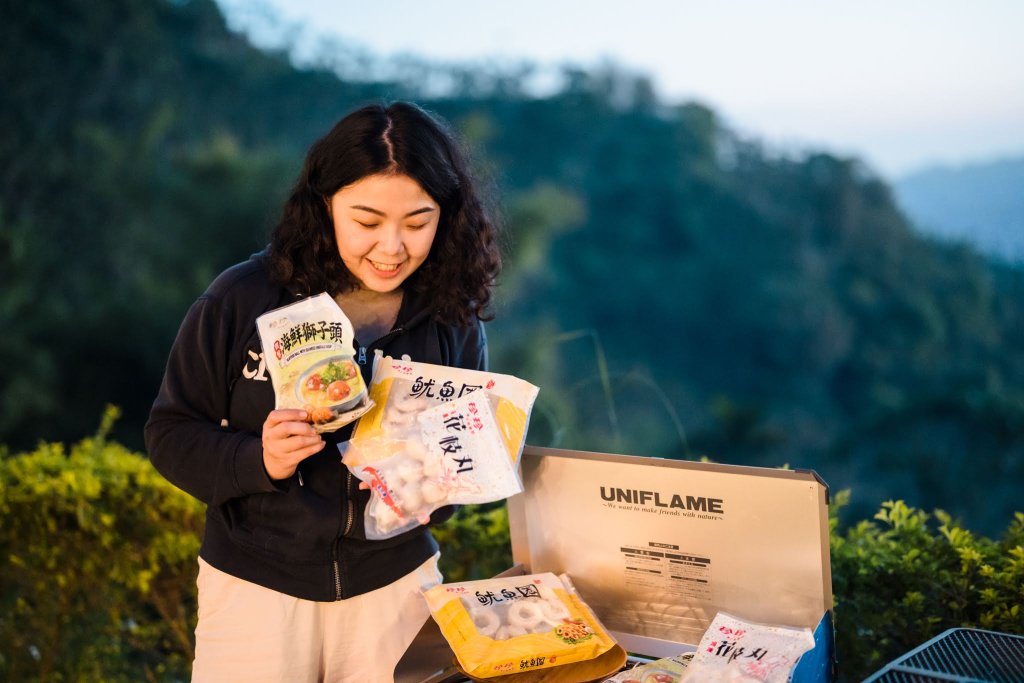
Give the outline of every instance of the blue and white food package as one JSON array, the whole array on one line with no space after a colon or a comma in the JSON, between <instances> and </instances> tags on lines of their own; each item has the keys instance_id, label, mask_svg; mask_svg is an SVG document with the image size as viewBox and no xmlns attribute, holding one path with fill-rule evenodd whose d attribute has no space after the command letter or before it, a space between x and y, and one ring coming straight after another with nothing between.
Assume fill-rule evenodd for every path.
<instances>
[{"instance_id":1,"label":"blue and white food package","mask_svg":"<svg viewBox=\"0 0 1024 683\"><path fill-rule=\"evenodd\" d=\"M787 683L800 657L816 646L811 629L761 624L745 621L720 611L707 629L683 678L683 683Z\"/></svg>"}]
</instances>

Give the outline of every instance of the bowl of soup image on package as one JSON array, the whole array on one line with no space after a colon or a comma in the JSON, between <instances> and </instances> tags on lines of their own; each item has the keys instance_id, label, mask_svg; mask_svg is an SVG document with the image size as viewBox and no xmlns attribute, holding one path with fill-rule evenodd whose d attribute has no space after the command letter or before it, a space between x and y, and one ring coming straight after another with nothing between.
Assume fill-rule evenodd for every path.
<instances>
[{"instance_id":1,"label":"bowl of soup image on package","mask_svg":"<svg viewBox=\"0 0 1024 683\"><path fill-rule=\"evenodd\" d=\"M315 364L301 374L295 386L295 394L313 422L328 422L340 414L357 406L366 393L366 387L358 368L351 356L338 355L327 358Z\"/></svg>"}]
</instances>

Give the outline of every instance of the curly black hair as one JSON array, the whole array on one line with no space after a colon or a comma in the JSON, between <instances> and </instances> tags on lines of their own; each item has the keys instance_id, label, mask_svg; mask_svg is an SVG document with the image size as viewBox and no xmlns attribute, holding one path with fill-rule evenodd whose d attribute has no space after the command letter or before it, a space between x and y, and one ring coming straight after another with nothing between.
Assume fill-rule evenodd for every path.
<instances>
[{"instance_id":1,"label":"curly black hair","mask_svg":"<svg viewBox=\"0 0 1024 683\"><path fill-rule=\"evenodd\" d=\"M339 189L375 174L402 174L413 178L440 207L440 220L433 244L425 262L407 280L404 286L432 302L437 320L458 326L490 319L491 289L502 265L495 221L483 204L468 170L468 161L455 136L439 118L408 102L364 106L341 119L327 134L312 145L272 235L269 250L270 272L275 281L295 292L308 295L323 291L335 295L359 284L341 260L327 203Z\"/></svg>"}]
</instances>

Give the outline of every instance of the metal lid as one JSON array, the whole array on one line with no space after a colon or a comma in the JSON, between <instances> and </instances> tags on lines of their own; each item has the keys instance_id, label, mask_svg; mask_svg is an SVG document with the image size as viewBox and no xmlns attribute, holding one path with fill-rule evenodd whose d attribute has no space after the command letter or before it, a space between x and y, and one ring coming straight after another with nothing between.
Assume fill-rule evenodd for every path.
<instances>
[{"instance_id":1,"label":"metal lid","mask_svg":"<svg viewBox=\"0 0 1024 683\"><path fill-rule=\"evenodd\" d=\"M832 605L827 506L828 488L813 471L760 468L528 447L521 458L524 492L508 500L514 561L534 572L568 573L582 596L617 640L630 652L658 657L671 656L697 644L714 616L721 611L758 623L814 628Z\"/></svg>"}]
</instances>

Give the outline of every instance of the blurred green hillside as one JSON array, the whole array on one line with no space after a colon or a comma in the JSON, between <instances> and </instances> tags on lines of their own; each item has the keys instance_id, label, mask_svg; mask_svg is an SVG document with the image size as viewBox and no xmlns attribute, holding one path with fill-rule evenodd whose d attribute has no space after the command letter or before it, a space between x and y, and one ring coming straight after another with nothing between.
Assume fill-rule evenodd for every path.
<instances>
[{"instance_id":1,"label":"blurred green hillside","mask_svg":"<svg viewBox=\"0 0 1024 683\"><path fill-rule=\"evenodd\" d=\"M55 0L0 8L0 327L4 332L0 441L16 449L88 434L107 402L124 407L115 438L136 449L172 338L186 308L218 271L262 247L307 146L345 112L367 100L411 98L451 120L466 137L479 170L490 178L507 223L507 265L498 294L497 319L489 325L493 369L525 377L542 387L529 438L533 444L746 464L814 468L835 488L852 488L851 518L867 517L888 497L925 509L942 507L978 531L995 533L1018 508L1024 475L1024 269L990 261L968 248L913 233L886 183L855 160L827 153L783 158L730 131L707 106L665 102L644 78L615 70L565 69L561 87L542 98L526 92L522 70L447 69L415 63L400 81L344 80L326 68L296 69L283 54L261 51L229 31L213 0Z\"/></svg>"}]
</instances>

